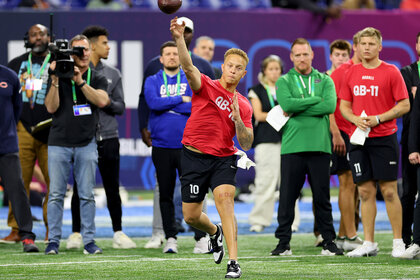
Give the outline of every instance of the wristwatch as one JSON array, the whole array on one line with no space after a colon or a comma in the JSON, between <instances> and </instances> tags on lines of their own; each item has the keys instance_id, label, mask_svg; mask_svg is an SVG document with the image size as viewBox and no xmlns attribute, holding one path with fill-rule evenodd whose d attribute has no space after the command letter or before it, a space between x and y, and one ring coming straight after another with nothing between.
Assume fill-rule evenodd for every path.
<instances>
[{"instance_id":1,"label":"wristwatch","mask_svg":"<svg viewBox=\"0 0 420 280\"><path fill-rule=\"evenodd\" d=\"M84 79L83 82L81 84L77 85L79 87L77 88L82 88L86 83Z\"/></svg>"}]
</instances>

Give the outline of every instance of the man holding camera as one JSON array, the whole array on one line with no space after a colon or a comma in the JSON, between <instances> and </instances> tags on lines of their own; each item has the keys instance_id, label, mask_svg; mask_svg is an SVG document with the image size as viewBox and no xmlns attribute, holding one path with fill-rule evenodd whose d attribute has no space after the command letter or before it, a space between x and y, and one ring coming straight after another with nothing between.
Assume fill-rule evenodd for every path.
<instances>
[{"instance_id":1,"label":"man holding camera","mask_svg":"<svg viewBox=\"0 0 420 280\"><path fill-rule=\"evenodd\" d=\"M26 192L29 196L30 190L30 186L36 161L37 161L45 180L47 187L47 191L46 196L43 202L43 217L46 229L46 241L48 237L47 207L49 186L47 141L49 129L48 125L41 129L40 124L51 118L44 105L44 100L47 92L48 68L51 56L48 50L48 45L50 41L50 36L47 27L40 24L31 26L24 38L25 48L32 49L28 52L15 58L8 63L8 67L14 71L18 75L22 92L22 111L17 126L17 130L20 162L22 170L22 176ZM18 233L19 229L11 206L9 204L8 224L12 229L8 236L0 240L1 243L10 243L19 242L21 238ZM36 132L33 128L38 128Z\"/></svg>"},{"instance_id":2,"label":"man holding camera","mask_svg":"<svg viewBox=\"0 0 420 280\"><path fill-rule=\"evenodd\" d=\"M72 166L75 179L77 183L80 201L81 223L81 232L83 239L85 254L97 254L103 251L94 243L95 226L94 222L95 212L95 202L93 192L95 184L95 175L98 159L95 135L97 120L97 108L103 108L109 105L110 101L107 92L107 81L105 77L90 69L89 65L91 52L88 38L83 35L76 35L70 42L72 57L74 61L74 67L69 67L68 61L54 60L50 66L50 76L49 89L45 102L47 109L53 116L52 125L48 141L48 164L50 179L50 192L48 204L48 220L50 228L49 243L44 254L57 254L62 231L63 204L70 170ZM58 57L63 57L63 52L61 48L57 51ZM67 67L71 71L62 73Z\"/></svg>"}]
</instances>

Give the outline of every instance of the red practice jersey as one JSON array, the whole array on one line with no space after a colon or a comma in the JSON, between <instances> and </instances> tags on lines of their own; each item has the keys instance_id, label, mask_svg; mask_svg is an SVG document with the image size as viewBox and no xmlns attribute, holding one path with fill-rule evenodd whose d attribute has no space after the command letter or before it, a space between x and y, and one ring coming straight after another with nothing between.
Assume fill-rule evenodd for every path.
<instances>
[{"instance_id":1,"label":"red practice jersey","mask_svg":"<svg viewBox=\"0 0 420 280\"><path fill-rule=\"evenodd\" d=\"M212 80L202 73L201 78L201 88L197 91L193 91L191 115L187 122L184 132L182 144L192 146L204 153L220 157L233 155L237 150L234 146L233 138L236 133L235 125L232 119L232 113L231 106L234 94L223 88L218 80ZM252 108L247 98L238 93L238 102L240 110L240 116L246 127L252 128Z\"/></svg>"},{"instance_id":2,"label":"red practice jersey","mask_svg":"<svg viewBox=\"0 0 420 280\"><path fill-rule=\"evenodd\" d=\"M335 87L337 96L337 102L336 109L334 113L335 120L338 127L341 130L348 134L350 134L351 130L351 123L344 118L341 113L339 108L340 106L340 102L341 100L339 96L340 88L344 82L344 78L345 74L350 67L354 64L352 60L349 60L349 61L345 63L340 66L334 71L332 73L330 77L331 77L334 82Z\"/></svg>"},{"instance_id":3,"label":"red practice jersey","mask_svg":"<svg viewBox=\"0 0 420 280\"><path fill-rule=\"evenodd\" d=\"M363 110L365 111L368 116L372 116L378 115L390 110L399 101L408 98L407 90L403 79L398 69L395 66L382 61L376 69L367 69L360 63L349 68L345 75L343 84L340 91L340 98L347 101L352 102L352 110L355 115L360 116ZM377 126L372 128L369 137L380 137L390 135L397 131L396 119L382 123ZM356 127L353 123L350 135L355 131Z\"/></svg>"}]
</instances>

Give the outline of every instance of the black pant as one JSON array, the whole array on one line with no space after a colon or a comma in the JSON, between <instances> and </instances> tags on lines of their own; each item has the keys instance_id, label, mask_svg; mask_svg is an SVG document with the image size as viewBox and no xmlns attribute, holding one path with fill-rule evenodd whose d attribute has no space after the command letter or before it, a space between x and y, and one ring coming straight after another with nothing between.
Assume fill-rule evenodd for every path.
<instances>
[{"instance_id":1,"label":"black pant","mask_svg":"<svg viewBox=\"0 0 420 280\"><path fill-rule=\"evenodd\" d=\"M416 165L417 169L417 174L416 172L417 178L417 190L419 194L419 196L417 198L414 211L414 215L413 238L413 242L420 246L420 166L418 165Z\"/></svg>"},{"instance_id":2,"label":"black pant","mask_svg":"<svg viewBox=\"0 0 420 280\"><path fill-rule=\"evenodd\" d=\"M27 239L35 240L35 235L32 231L32 216L28 197L24 187L22 176L22 172L20 163L18 153L11 153L9 154L4 154L0 155L0 175L3 186L11 204L14 215L19 228L19 234L22 240Z\"/></svg>"},{"instance_id":3,"label":"black pant","mask_svg":"<svg viewBox=\"0 0 420 280\"><path fill-rule=\"evenodd\" d=\"M414 210L415 197L417 192L417 166L410 163L408 159L408 145L404 145L402 142L401 149L402 177L402 194L400 199L401 201L403 218L402 219L402 237L405 244L407 245L411 244L411 237L413 233L412 229Z\"/></svg>"},{"instance_id":4,"label":"black pant","mask_svg":"<svg viewBox=\"0 0 420 280\"><path fill-rule=\"evenodd\" d=\"M303 153L286 154L281 156L281 179L279 204L277 220L279 224L274 236L279 239L281 244L286 245L290 243L292 233L291 228L294 218L294 209L296 201L304 184L306 175L308 175L308 179L312 190L314 207L315 220L318 226L320 232L323 238L326 243L330 242L336 238L335 231L333 226L332 211L330 200L330 175L329 171L330 165L330 155L325 153L315 152L307 152Z\"/></svg>"},{"instance_id":5,"label":"black pant","mask_svg":"<svg viewBox=\"0 0 420 280\"><path fill-rule=\"evenodd\" d=\"M97 142L98 150L98 165L107 199L107 205L110 215L114 232L122 230L122 214L121 199L119 193L119 181L120 159L119 150L120 146L118 138L112 138ZM73 195L71 203L72 219L72 224L73 232L80 232L80 206L76 183L75 181L73 189Z\"/></svg>"},{"instance_id":6,"label":"black pant","mask_svg":"<svg viewBox=\"0 0 420 280\"><path fill-rule=\"evenodd\" d=\"M159 186L159 192L160 198L159 200L162 218L163 227L166 239L171 237L175 239L178 232L176 227L175 218L175 213L173 200L177 174L181 174L181 164L180 160L181 156L181 149L175 149L152 147L152 158L156 171L157 179ZM193 228L195 234L195 238L197 241L201 238L205 236L205 233Z\"/></svg>"}]
</instances>

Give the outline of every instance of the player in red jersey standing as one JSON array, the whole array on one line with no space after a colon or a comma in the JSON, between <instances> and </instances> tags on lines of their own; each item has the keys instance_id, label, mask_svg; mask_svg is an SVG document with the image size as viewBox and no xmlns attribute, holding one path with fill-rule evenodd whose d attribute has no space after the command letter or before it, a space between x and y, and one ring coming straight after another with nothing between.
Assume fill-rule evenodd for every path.
<instances>
[{"instance_id":1,"label":"player in red jersey standing","mask_svg":"<svg viewBox=\"0 0 420 280\"><path fill-rule=\"evenodd\" d=\"M183 38L185 23L178 25L175 17L171 22L170 29L176 42L181 64L193 93L191 115L186 125L182 142L184 146L181 157L181 181L184 219L188 224L205 232L209 233L215 262L219 264L224 256L223 241L223 233L226 239L229 255L226 278L240 278L241 270L237 260L237 226L234 214L235 177L237 168L235 154L238 150L234 146L233 138L235 134L242 149L250 150L253 140L252 117L252 109L247 99L237 92L236 88L241 79L245 76L248 59L247 54L239 49L229 49L225 54L222 66L222 76L220 80L212 80L203 74L193 65ZM211 222L206 214L202 212L202 202L209 188L213 191L216 207L220 216L222 224L215 225Z\"/></svg>"},{"instance_id":2,"label":"player in red jersey standing","mask_svg":"<svg viewBox=\"0 0 420 280\"><path fill-rule=\"evenodd\" d=\"M338 95L340 91L341 86L345 83L344 76L347 71L352 65L362 63L361 55L358 47L359 31L353 37L353 57L347 62L342 65L332 72L331 76L335 85L337 96L337 106L334 114L330 114L330 129L332 136L333 148L331 174L338 174L339 186L339 197L338 201L341 215L339 231L336 242L337 246L346 251L352 251L364 242L357 236L357 226L360 220L354 218L359 216L359 201L356 186L353 181L350 165L347 158L350 142L349 135L351 131L351 123L344 119L339 109L341 100Z\"/></svg>"},{"instance_id":3,"label":"player in red jersey standing","mask_svg":"<svg viewBox=\"0 0 420 280\"><path fill-rule=\"evenodd\" d=\"M393 244L392 257L399 257L405 252L405 246L401 238L402 216L401 204L398 196L397 185L399 150L396 133L397 129L396 119L409 111L410 106L404 81L398 69L394 66L379 59L379 53L382 49L382 37L380 31L369 26L359 33L359 44L362 54L362 63L352 66L345 75L345 83L340 90L340 96L341 100L340 109L344 117L352 123L351 136L357 128L366 131L371 130L363 145L351 145L349 155L354 182L357 184L362 203L361 207L365 241L362 245L346 255L351 257L372 256L376 255L378 251L377 243L374 243L374 229L376 213L376 182L379 185L385 201L388 215L393 231ZM364 110L366 117L360 116Z\"/></svg>"}]
</instances>

